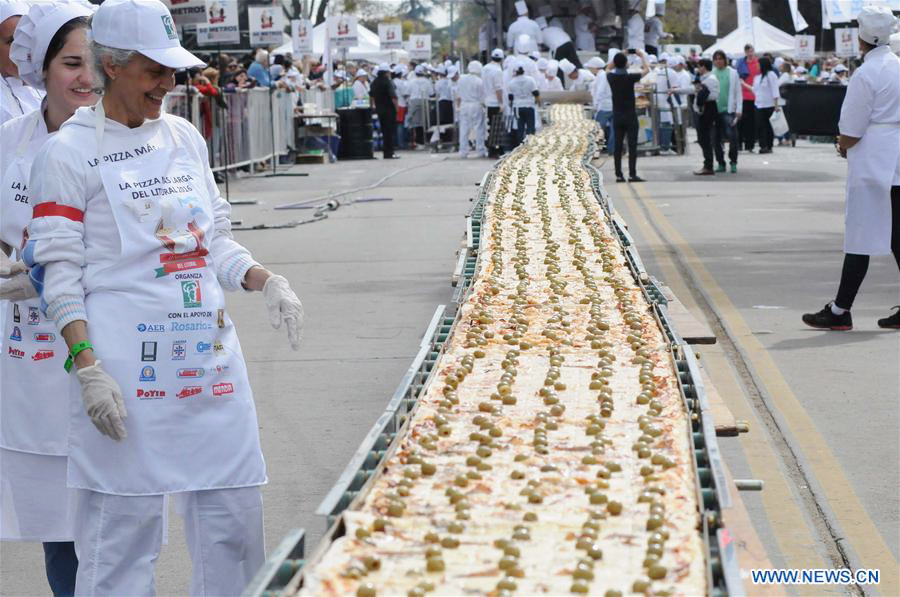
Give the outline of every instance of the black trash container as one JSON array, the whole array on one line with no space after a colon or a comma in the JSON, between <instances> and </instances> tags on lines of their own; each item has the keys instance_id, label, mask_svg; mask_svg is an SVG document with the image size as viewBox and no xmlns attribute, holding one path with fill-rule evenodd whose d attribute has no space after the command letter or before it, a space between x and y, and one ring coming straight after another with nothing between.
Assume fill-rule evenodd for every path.
<instances>
[{"instance_id":1,"label":"black trash container","mask_svg":"<svg viewBox=\"0 0 900 597\"><path fill-rule=\"evenodd\" d=\"M842 103L846 93L846 87L842 85L824 85L797 83L781 86L781 93L785 101L784 113L789 125L790 133L797 135L824 136L835 136L839 134L838 125Z\"/></svg>"},{"instance_id":2,"label":"black trash container","mask_svg":"<svg viewBox=\"0 0 900 597\"><path fill-rule=\"evenodd\" d=\"M338 159L374 159L372 113L371 108L347 108L337 110L340 141Z\"/></svg>"}]
</instances>

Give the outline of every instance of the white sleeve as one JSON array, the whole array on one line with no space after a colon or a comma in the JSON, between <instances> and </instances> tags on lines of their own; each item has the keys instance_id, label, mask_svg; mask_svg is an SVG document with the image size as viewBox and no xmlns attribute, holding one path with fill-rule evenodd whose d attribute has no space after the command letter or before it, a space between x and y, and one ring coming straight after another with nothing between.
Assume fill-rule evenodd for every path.
<instances>
[{"instance_id":1,"label":"white sleeve","mask_svg":"<svg viewBox=\"0 0 900 597\"><path fill-rule=\"evenodd\" d=\"M204 162L206 177L205 183L210 198L214 216L214 236L210 242L209 255L221 286L228 291L239 290L248 270L260 264L254 260L249 250L234 240L231 228L231 206L221 195L208 162ZM193 126L188 126L190 134L198 153L203 159L207 159L207 149L204 139Z\"/></svg>"},{"instance_id":2,"label":"white sleeve","mask_svg":"<svg viewBox=\"0 0 900 597\"><path fill-rule=\"evenodd\" d=\"M32 269L31 276L46 306L46 314L55 321L60 332L69 322L88 319L84 305L84 288L82 282L82 269L85 264L84 226L83 221L88 192L84 173L76 165L85 163L83 156L51 138L41 149L33 162L29 184L34 215L27 229L28 239L23 255L24 260Z\"/></svg>"},{"instance_id":3,"label":"white sleeve","mask_svg":"<svg viewBox=\"0 0 900 597\"><path fill-rule=\"evenodd\" d=\"M857 71L850 79L840 113L839 126L840 134L857 138L863 137L870 122L873 106L874 94L863 72Z\"/></svg>"}]
</instances>

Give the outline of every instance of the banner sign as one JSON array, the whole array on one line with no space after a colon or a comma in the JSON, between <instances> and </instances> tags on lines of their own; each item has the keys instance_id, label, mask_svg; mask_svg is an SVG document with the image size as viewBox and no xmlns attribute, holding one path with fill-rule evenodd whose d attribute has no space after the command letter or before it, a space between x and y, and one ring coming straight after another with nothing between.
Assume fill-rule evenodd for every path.
<instances>
[{"instance_id":1,"label":"banner sign","mask_svg":"<svg viewBox=\"0 0 900 597\"><path fill-rule=\"evenodd\" d=\"M859 55L858 32L858 28L837 28L835 31L835 52L837 56L845 58Z\"/></svg>"},{"instance_id":2,"label":"banner sign","mask_svg":"<svg viewBox=\"0 0 900 597\"><path fill-rule=\"evenodd\" d=\"M282 9L280 5L274 6L248 6L248 17L251 46L259 46L282 45L283 28Z\"/></svg>"},{"instance_id":3,"label":"banner sign","mask_svg":"<svg viewBox=\"0 0 900 597\"><path fill-rule=\"evenodd\" d=\"M292 52L294 57L313 54L313 27L311 21L307 19L296 19L291 21L292 45Z\"/></svg>"},{"instance_id":4,"label":"banner sign","mask_svg":"<svg viewBox=\"0 0 900 597\"><path fill-rule=\"evenodd\" d=\"M238 16L237 0L206 0L206 24L197 24L197 45L233 44L240 43L240 36Z\"/></svg>"},{"instance_id":5,"label":"banner sign","mask_svg":"<svg viewBox=\"0 0 900 597\"><path fill-rule=\"evenodd\" d=\"M813 59L815 56L815 36L811 35L794 35L794 58L801 59Z\"/></svg>"},{"instance_id":6,"label":"banner sign","mask_svg":"<svg viewBox=\"0 0 900 597\"><path fill-rule=\"evenodd\" d=\"M410 34L407 44L407 48L410 58L420 60L427 60L431 58L432 52L432 42L430 34Z\"/></svg>"},{"instance_id":7,"label":"banner sign","mask_svg":"<svg viewBox=\"0 0 900 597\"><path fill-rule=\"evenodd\" d=\"M402 25L399 23L380 23L378 26L378 32L381 50L389 50L402 49L403 44L402 37Z\"/></svg>"},{"instance_id":8,"label":"banner sign","mask_svg":"<svg viewBox=\"0 0 900 597\"><path fill-rule=\"evenodd\" d=\"M752 14L752 5L751 0L736 0L738 24L738 29L743 33L743 43L754 43L754 32Z\"/></svg>"},{"instance_id":9,"label":"banner sign","mask_svg":"<svg viewBox=\"0 0 900 597\"><path fill-rule=\"evenodd\" d=\"M799 10L798 4L798 0L788 0L789 8L791 13L794 29L797 32L802 31L808 27L808 24Z\"/></svg>"},{"instance_id":10,"label":"banner sign","mask_svg":"<svg viewBox=\"0 0 900 597\"><path fill-rule=\"evenodd\" d=\"M700 0L699 7L699 17L698 19L699 29L704 35L717 36L717 23L718 19L717 8L717 0Z\"/></svg>"},{"instance_id":11,"label":"banner sign","mask_svg":"<svg viewBox=\"0 0 900 597\"><path fill-rule=\"evenodd\" d=\"M201 24L206 23L206 0L165 0L165 3L169 9L175 23L180 26L194 24Z\"/></svg>"},{"instance_id":12,"label":"banner sign","mask_svg":"<svg viewBox=\"0 0 900 597\"><path fill-rule=\"evenodd\" d=\"M350 48L355 47L359 44L358 32L357 17L349 15L330 16L327 21L327 26L329 38L333 47L340 48Z\"/></svg>"}]
</instances>

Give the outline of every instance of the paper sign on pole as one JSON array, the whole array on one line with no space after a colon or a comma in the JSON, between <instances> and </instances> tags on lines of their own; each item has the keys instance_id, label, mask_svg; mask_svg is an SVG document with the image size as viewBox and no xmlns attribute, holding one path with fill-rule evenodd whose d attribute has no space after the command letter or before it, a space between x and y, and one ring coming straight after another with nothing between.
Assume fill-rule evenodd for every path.
<instances>
[{"instance_id":1,"label":"paper sign on pole","mask_svg":"<svg viewBox=\"0 0 900 597\"><path fill-rule=\"evenodd\" d=\"M823 22L826 17L829 24L849 22L851 20L849 3L847 3L841 0L823 0Z\"/></svg>"},{"instance_id":2,"label":"paper sign on pole","mask_svg":"<svg viewBox=\"0 0 900 597\"><path fill-rule=\"evenodd\" d=\"M798 0L788 0L789 8L791 13L794 29L794 30L798 32L807 28L808 24L799 10L798 4Z\"/></svg>"},{"instance_id":3,"label":"paper sign on pole","mask_svg":"<svg viewBox=\"0 0 900 597\"><path fill-rule=\"evenodd\" d=\"M793 57L797 59L813 59L815 56L815 36L811 35L794 35L794 52Z\"/></svg>"},{"instance_id":4,"label":"paper sign on pole","mask_svg":"<svg viewBox=\"0 0 900 597\"><path fill-rule=\"evenodd\" d=\"M699 16L698 20L699 26L699 30L705 35L717 36L717 23L718 19L717 8L717 0L700 0L699 9Z\"/></svg>"},{"instance_id":5,"label":"paper sign on pole","mask_svg":"<svg viewBox=\"0 0 900 597\"><path fill-rule=\"evenodd\" d=\"M412 59L427 60L431 58L432 52L432 42L430 34L410 34L408 41L408 45L407 49Z\"/></svg>"},{"instance_id":6,"label":"paper sign on pole","mask_svg":"<svg viewBox=\"0 0 900 597\"><path fill-rule=\"evenodd\" d=\"M206 0L206 24L197 24L197 45L233 44L240 43L240 36L237 7L237 0Z\"/></svg>"},{"instance_id":7,"label":"paper sign on pole","mask_svg":"<svg viewBox=\"0 0 900 597\"><path fill-rule=\"evenodd\" d=\"M850 57L857 56L859 52L858 37L858 28L839 28L835 30L835 52L838 57Z\"/></svg>"},{"instance_id":8,"label":"paper sign on pole","mask_svg":"<svg viewBox=\"0 0 900 597\"><path fill-rule=\"evenodd\" d=\"M744 43L754 43L754 34L752 14L752 5L751 0L736 0L738 28L742 33Z\"/></svg>"},{"instance_id":9,"label":"paper sign on pole","mask_svg":"<svg viewBox=\"0 0 900 597\"><path fill-rule=\"evenodd\" d=\"M309 55L313 53L313 27L311 21L307 19L293 19L291 23L292 51L294 57L298 57L304 55Z\"/></svg>"},{"instance_id":10,"label":"paper sign on pole","mask_svg":"<svg viewBox=\"0 0 900 597\"><path fill-rule=\"evenodd\" d=\"M259 46L282 45L283 26L282 10L280 5L274 6L248 6L248 17L251 46Z\"/></svg>"},{"instance_id":11,"label":"paper sign on pole","mask_svg":"<svg viewBox=\"0 0 900 597\"><path fill-rule=\"evenodd\" d=\"M327 25L328 35L334 48L350 48L355 47L359 44L358 33L357 17L349 15L341 15L329 17L327 21Z\"/></svg>"},{"instance_id":12,"label":"paper sign on pole","mask_svg":"<svg viewBox=\"0 0 900 597\"><path fill-rule=\"evenodd\" d=\"M402 25L399 23L380 23L378 26L378 32L380 43L381 50L393 50L402 48Z\"/></svg>"},{"instance_id":13,"label":"paper sign on pole","mask_svg":"<svg viewBox=\"0 0 900 597\"><path fill-rule=\"evenodd\" d=\"M175 23L180 26L201 23L206 23L205 0L165 0L165 3L169 9Z\"/></svg>"}]
</instances>

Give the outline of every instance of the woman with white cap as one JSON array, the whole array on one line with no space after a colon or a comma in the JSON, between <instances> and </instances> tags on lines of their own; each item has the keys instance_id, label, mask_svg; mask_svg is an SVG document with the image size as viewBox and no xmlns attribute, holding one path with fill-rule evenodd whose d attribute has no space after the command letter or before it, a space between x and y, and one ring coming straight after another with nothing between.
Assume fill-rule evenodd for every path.
<instances>
[{"instance_id":1,"label":"woman with white cap","mask_svg":"<svg viewBox=\"0 0 900 597\"><path fill-rule=\"evenodd\" d=\"M273 327L285 324L292 347L298 347L303 308L285 278L265 270L231 237L229 206L217 192L203 138L186 120L160 113L165 94L173 88L175 70L203 64L180 46L169 11L159 0L105 0L91 20L92 50L104 97L93 108L80 108L40 150L32 168L33 213L24 254L34 279L42 281L42 300L69 348L65 370L73 369L69 426L68 485L75 493L74 535L79 561L76 594L143 595L154 593L154 569L163 536L164 496L175 493L177 511L184 516L186 536L193 565L191 595L238 594L264 561L261 486L267 482L252 394L235 329L224 308L223 290L262 290Z\"/></svg>"},{"instance_id":2,"label":"woman with white cap","mask_svg":"<svg viewBox=\"0 0 900 597\"><path fill-rule=\"evenodd\" d=\"M512 66L514 74L508 85L508 99L517 123L516 134L516 146L522 143L525 137L530 134L534 134L536 129L536 108L540 95L537 85L533 78L527 75L523 62L528 58L519 58Z\"/></svg>"},{"instance_id":3,"label":"woman with white cap","mask_svg":"<svg viewBox=\"0 0 900 597\"><path fill-rule=\"evenodd\" d=\"M13 40L15 30L21 16L27 13L30 6L25 2L18 0L0 0L0 80L0 125L12 118L30 113L39 107L43 96L40 91L23 83L19 76L15 63L9 57L10 46Z\"/></svg>"},{"instance_id":4,"label":"woman with white cap","mask_svg":"<svg viewBox=\"0 0 900 597\"><path fill-rule=\"evenodd\" d=\"M361 68L356 71L356 72L352 87L354 98L354 102L369 102L369 86L368 73L365 69Z\"/></svg>"},{"instance_id":5,"label":"woman with white cap","mask_svg":"<svg viewBox=\"0 0 900 597\"><path fill-rule=\"evenodd\" d=\"M459 115L459 155L462 159L468 157L470 136L474 133L476 154L480 157L487 157L487 152L485 146L485 116L483 104L485 95L484 85L481 78L482 66L478 60L472 60L467 66L467 73L459 77L457 88L456 108Z\"/></svg>"},{"instance_id":6,"label":"woman with white cap","mask_svg":"<svg viewBox=\"0 0 900 597\"><path fill-rule=\"evenodd\" d=\"M900 268L900 59L891 52L888 41L897 21L888 8L867 6L859 14L859 43L864 61L851 77L842 106L839 127L838 151L848 162L845 221L844 260L841 278L836 298L817 313L804 314L801 320L809 326L821 329L845 331L852 329L851 307L867 272L871 255L886 255L892 253ZM888 329L900 329L900 309L877 321L877 326Z\"/></svg>"},{"instance_id":7,"label":"woman with white cap","mask_svg":"<svg viewBox=\"0 0 900 597\"><path fill-rule=\"evenodd\" d=\"M0 276L0 298L13 302L4 312L2 333L9 345L5 354L0 355L0 540L42 541L48 580L54 595L73 595L77 562L74 545L69 494L66 485L69 380L62 367L67 349L52 322L40 317L40 300L22 261L9 261ZM6 248L21 251L24 244L23 233L32 216L29 177L33 160L41 146L79 108L96 102L86 31L92 7L84 2L36 2L18 23L10 54L22 79L33 88L47 92L40 109L6 122L0 128L4 149L0 154L0 245L0 260L6 260Z\"/></svg>"}]
</instances>

